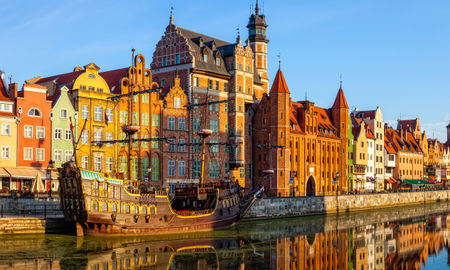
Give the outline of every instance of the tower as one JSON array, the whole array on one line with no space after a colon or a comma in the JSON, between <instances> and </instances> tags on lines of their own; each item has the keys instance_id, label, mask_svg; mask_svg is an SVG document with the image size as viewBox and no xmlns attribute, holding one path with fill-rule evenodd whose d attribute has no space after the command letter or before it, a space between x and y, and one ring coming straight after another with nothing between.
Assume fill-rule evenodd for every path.
<instances>
[{"instance_id":1,"label":"tower","mask_svg":"<svg viewBox=\"0 0 450 270\"><path fill-rule=\"evenodd\" d=\"M332 119L333 123L337 130L338 135L341 140L341 147L337 149L337 157L339 157L339 179L337 179L338 183L339 190L348 191L348 148L349 144L348 133L349 108L347 104L343 90L342 89L342 84L337 95L334 103L331 109L332 115Z\"/></svg>"},{"instance_id":2,"label":"tower","mask_svg":"<svg viewBox=\"0 0 450 270\"><path fill-rule=\"evenodd\" d=\"M270 130L270 139L269 144L271 148L270 152L272 163L270 168L274 168L273 182L271 184L271 190L276 190L276 196L289 196L289 188L290 166L289 157L290 159L290 150L287 146L289 145L290 119L289 121L290 103L290 92L285 81L284 76L279 68L269 93L272 111L270 121L271 125Z\"/></svg>"},{"instance_id":3,"label":"tower","mask_svg":"<svg viewBox=\"0 0 450 270\"><path fill-rule=\"evenodd\" d=\"M262 89L266 94L268 90L267 60L267 45L269 41L266 38L266 30L267 26L265 19L265 15L260 14L260 10L258 4L256 0L255 13L250 16L249 21L247 27L249 31L249 38L250 46L254 53L254 69L257 74L261 79L263 85Z\"/></svg>"}]
</instances>

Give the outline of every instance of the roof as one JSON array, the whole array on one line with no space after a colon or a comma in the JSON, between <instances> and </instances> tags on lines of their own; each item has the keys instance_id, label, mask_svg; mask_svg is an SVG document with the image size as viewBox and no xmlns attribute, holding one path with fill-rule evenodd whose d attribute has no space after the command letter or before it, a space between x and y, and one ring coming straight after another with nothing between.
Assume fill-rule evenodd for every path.
<instances>
[{"instance_id":1,"label":"roof","mask_svg":"<svg viewBox=\"0 0 450 270\"><path fill-rule=\"evenodd\" d=\"M129 67L125 67L127 68L123 68L102 72L98 74L105 80L109 87L111 92L114 93L119 94L120 84L120 80L125 77L128 77L128 73Z\"/></svg>"},{"instance_id":2,"label":"roof","mask_svg":"<svg viewBox=\"0 0 450 270\"><path fill-rule=\"evenodd\" d=\"M230 74L227 70L225 66L224 61L221 61L220 65L216 65L215 61L213 57L208 57L207 63L203 61L203 54L207 49L207 53L214 55L218 52L223 56L225 55L234 53L234 49L237 44L232 44L219 39L213 37L175 26L178 31L186 40L191 53L194 57L196 59L195 64L195 69L203 70L213 72L219 74L230 76ZM203 42L203 47L200 46L200 38ZM213 43L215 44L215 48L212 47Z\"/></svg>"},{"instance_id":3,"label":"roof","mask_svg":"<svg viewBox=\"0 0 450 270\"><path fill-rule=\"evenodd\" d=\"M79 75L85 72L85 70L80 70L76 71L47 77L39 79L36 83L37 84L43 84L47 82L51 82L56 81L54 82L58 85L70 85L69 89L73 83Z\"/></svg>"},{"instance_id":4,"label":"roof","mask_svg":"<svg viewBox=\"0 0 450 270\"><path fill-rule=\"evenodd\" d=\"M26 87L35 88L41 89L45 89L46 91L47 87L37 84L25 84L22 86Z\"/></svg>"},{"instance_id":5,"label":"roof","mask_svg":"<svg viewBox=\"0 0 450 270\"><path fill-rule=\"evenodd\" d=\"M396 152L392 145L386 137L385 136L384 143L384 147L387 153L390 154L395 154Z\"/></svg>"},{"instance_id":6,"label":"roof","mask_svg":"<svg viewBox=\"0 0 450 270\"><path fill-rule=\"evenodd\" d=\"M340 88L336 97L334 104L333 104L332 108L344 108L348 109L349 108L345 98L344 92L343 92L342 88Z\"/></svg>"},{"instance_id":7,"label":"roof","mask_svg":"<svg viewBox=\"0 0 450 270\"><path fill-rule=\"evenodd\" d=\"M397 129L402 129L409 130L411 127L411 130L416 130L416 129L418 125L418 119L414 119L410 120L398 120L398 124Z\"/></svg>"},{"instance_id":8,"label":"roof","mask_svg":"<svg viewBox=\"0 0 450 270\"><path fill-rule=\"evenodd\" d=\"M3 79L4 78L0 78L0 101L12 101L9 97L8 93L7 92L7 87L8 87ZM1 70L0 73L0 74L4 74Z\"/></svg>"},{"instance_id":9,"label":"roof","mask_svg":"<svg viewBox=\"0 0 450 270\"><path fill-rule=\"evenodd\" d=\"M366 125L366 135L367 139L370 139L375 140L375 137L371 129L370 130L370 126Z\"/></svg>"},{"instance_id":10,"label":"roof","mask_svg":"<svg viewBox=\"0 0 450 270\"><path fill-rule=\"evenodd\" d=\"M276 74L275 78L272 84L272 86L269 93L286 93L290 94L290 92L288 88L283 74L281 70L282 69L279 69Z\"/></svg>"},{"instance_id":11,"label":"roof","mask_svg":"<svg viewBox=\"0 0 450 270\"><path fill-rule=\"evenodd\" d=\"M356 116L359 118L367 118L367 117L371 119L374 119L375 118L376 110L370 110L368 111L358 111L356 112Z\"/></svg>"}]
</instances>

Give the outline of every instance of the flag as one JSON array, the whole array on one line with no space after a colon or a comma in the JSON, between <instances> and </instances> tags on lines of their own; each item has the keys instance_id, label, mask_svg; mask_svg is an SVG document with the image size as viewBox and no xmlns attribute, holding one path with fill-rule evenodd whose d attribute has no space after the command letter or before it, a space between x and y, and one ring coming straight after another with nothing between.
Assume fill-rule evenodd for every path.
<instances>
[{"instance_id":1,"label":"flag","mask_svg":"<svg viewBox=\"0 0 450 270\"><path fill-rule=\"evenodd\" d=\"M105 115L104 120L105 118L105 124L108 126L109 119L107 114L105 109L104 117Z\"/></svg>"},{"instance_id":2,"label":"flag","mask_svg":"<svg viewBox=\"0 0 450 270\"><path fill-rule=\"evenodd\" d=\"M70 123L70 127L71 133L73 130L73 126L72 119L73 118L69 117Z\"/></svg>"}]
</instances>

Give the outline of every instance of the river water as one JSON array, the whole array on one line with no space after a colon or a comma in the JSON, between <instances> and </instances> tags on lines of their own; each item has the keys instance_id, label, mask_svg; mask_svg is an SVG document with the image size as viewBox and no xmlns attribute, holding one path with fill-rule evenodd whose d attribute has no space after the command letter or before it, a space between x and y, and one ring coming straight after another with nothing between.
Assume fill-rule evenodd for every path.
<instances>
[{"instance_id":1,"label":"river water","mask_svg":"<svg viewBox=\"0 0 450 270\"><path fill-rule=\"evenodd\" d=\"M251 221L245 221L230 229L201 233L147 237L92 237L78 238L73 235L61 234L14 236L0 236L0 269L176 269L359 269L449 269L450 258L448 254L450 233L450 204L444 203L433 204L335 215Z\"/></svg>"}]
</instances>

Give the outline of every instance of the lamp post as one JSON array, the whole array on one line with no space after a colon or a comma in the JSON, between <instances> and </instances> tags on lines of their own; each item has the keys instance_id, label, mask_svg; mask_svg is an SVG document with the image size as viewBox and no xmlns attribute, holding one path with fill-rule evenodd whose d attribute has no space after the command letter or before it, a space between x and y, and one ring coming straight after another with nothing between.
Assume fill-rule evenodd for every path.
<instances>
[{"instance_id":1,"label":"lamp post","mask_svg":"<svg viewBox=\"0 0 450 270\"><path fill-rule=\"evenodd\" d=\"M51 173L53 168L54 170L54 166L55 162L51 160L50 160L46 170L47 178L48 179L49 179L50 188L49 189L49 196L51 199L52 193L52 180Z\"/></svg>"},{"instance_id":2,"label":"lamp post","mask_svg":"<svg viewBox=\"0 0 450 270\"><path fill-rule=\"evenodd\" d=\"M336 210L338 214L339 212L339 205L338 200L339 184L339 177L340 175L338 171L336 174L335 180L337 189L336 187Z\"/></svg>"}]
</instances>

